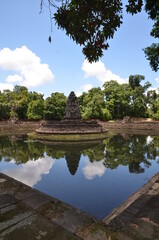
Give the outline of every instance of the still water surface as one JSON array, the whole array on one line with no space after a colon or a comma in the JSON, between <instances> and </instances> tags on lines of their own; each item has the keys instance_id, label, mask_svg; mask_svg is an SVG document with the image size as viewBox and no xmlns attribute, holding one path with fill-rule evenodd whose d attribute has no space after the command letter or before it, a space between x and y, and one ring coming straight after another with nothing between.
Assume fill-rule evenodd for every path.
<instances>
[{"instance_id":1,"label":"still water surface","mask_svg":"<svg viewBox=\"0 0 159 240\"><path fill-rule=\"evenodd\" d=\"M19 138L13 137L0 137L0 171L30 186L55 197L80 209L100 219L102 219L120 205L132 194L151 178L153 175L159 171L159 137L130 135L123 134L110 137L101 142L77 144L51 144L34 141L31 141L25 136Z\"/></svg>"}]
</instances>

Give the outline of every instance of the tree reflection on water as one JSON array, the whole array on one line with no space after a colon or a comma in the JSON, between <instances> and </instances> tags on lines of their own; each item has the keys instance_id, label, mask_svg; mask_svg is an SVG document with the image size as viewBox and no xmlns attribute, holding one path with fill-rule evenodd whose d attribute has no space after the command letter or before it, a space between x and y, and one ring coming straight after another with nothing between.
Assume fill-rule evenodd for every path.
<instances>
[{"instance_id":1,"label":"tree reflection on water","mask_svg":"<svg viewBox=\"0 0 159 240\"><path fill-rule=\"evenodd\" d=\"M103 141L99 141L90 143L72 143L66 144L40 142L36 141L31 141L25 136L17 138L18 137L0 137L0 162L3 158L7 163L13 160L17 164L23 164L29 161L34 161L47 157L45 156L55 159L62 159L62 158L66 160L69 171L72 175L75 175L82 155L87 157L91 163L96 162L100 162L106 168L115 169L119 166L128 166L129 172L132 173L143 173L145 169L151 166L151 160L156 160L157 157L159 157L159 137L142 136L134 135L120 134L122 135L116 135L108 138Z\"/></svg>"}]
</instances>

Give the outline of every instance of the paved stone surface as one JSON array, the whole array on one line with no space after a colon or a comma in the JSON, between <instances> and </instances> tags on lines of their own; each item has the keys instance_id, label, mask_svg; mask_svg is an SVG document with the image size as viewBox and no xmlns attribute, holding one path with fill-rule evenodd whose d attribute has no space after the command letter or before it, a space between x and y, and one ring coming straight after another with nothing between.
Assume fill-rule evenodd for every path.
<instances>
[{"instance_id":1,"label":"paved stone surface","mask_svg":"<svg viewBox=\"0 0 159 240\"><path fill-rule=\"evenodd\" d=\"M0 174L0 235L0 240L14 240L14 239L18 240L22 239L26 240L31 239L29 240L36 239L57 239L57 240L61 239L75 240L79 238L73 234L68 230L62 226L59 225L45 217L44 214L37 213L36 209L50 202L58 202L58 201L45 194L39 192L13 179L2 174Z\"/></svg>"},{"instance_id":2,"label":"paved stone surface","mask_svg":"<svg viewBox=\"0 0 159 240\"><path fill-rule=\"evenodd\" d=\"M64 204L61 202L55 202L57 203L52 202L51 203L44 205L40 208L39 207L39 212L44 215L48 218L55 223L60 225L69 230L71 233L76 234L76 235L81 237L81 233L88 227L96 221L96 220L84 213L83 213L77 209L75 209L68 205Z\"/></svg>"},{"instance_id":3,"label":"paved stone surface","mask_svg":"<svg viewBox=\"0 0 159 240\"><path fill-rule=\"evenodd\" d=\"M0 173L0 240L22 240L42 239L73 240L79 239L94 240L108 240L105 232L106 227L101 223L98 222L97 220L83 212L64 203L52 197L38 191L5 175ZM103 226L97 231L99 227L94 228L97 223L97 221L99 226Z\"/></svg>"},{"instance_id":4,"label":"paved stone surface","mask_svg":"<svg viewBox=\"0 0 159 240\"><path fill-rule=\"evenodd\" d=\"M138 240L146 239L159 240L159 172L146 184L134 194L123 204L113 213L107 217L103 221L104 223L118 234L118 239L140 239Z\"/></svg>"},{"instance_id":5,"label":"paved stone surface","mask_svg":"<svg viewBox=\"0 0 159 240\"><path fill-rule=\"evenodd\" d=\"M0 209L9 205L15 204L15 203L19 201L15 199L12 195L8 194L3 194L1 195L0 196Z\"/></svg>"},{"instance_id":6,"label":"paved stone surface","mask_svg":"<svg viewBox=\"0 0 159 240\"><path fill-rule=\"evenodd\" d=\"M26 218L27 218L33 214L32 210L22 203L18 203L16 204L10 205L6 207L0 209L0 232L1 232L9 228L10 227L15 225L20 222Z\"/></svg>"},{"instance_id":7,"label":"paved stone surface","mask_svg":"<svg viewBox=\"0 0 159 240\"><path fill-rule=\"evenodd\" d=\"M26 218L15 225L11 226L0 234L0 239L3 240L16 240L20 239L27 240L33 240L38 239L45 240L49 239L61 240L59 239L68 240L75 240L79 239L67 231L63 228L51 222L46 218L37 214L33 215L29 216L31 217Z\"/></svg>"}]
</instances>

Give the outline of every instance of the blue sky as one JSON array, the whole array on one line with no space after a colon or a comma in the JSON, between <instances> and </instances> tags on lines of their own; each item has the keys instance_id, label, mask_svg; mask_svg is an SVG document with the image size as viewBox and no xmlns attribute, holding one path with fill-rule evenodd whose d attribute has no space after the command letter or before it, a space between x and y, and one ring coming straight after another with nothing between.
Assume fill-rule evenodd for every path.
<instances>
[{"instance_id":1,"label":"blue sky","mask_svg":"<svg viewBox=\"0 0 159 240\"><path fill-rule=\"evenodd\" d=\"M71 90L75 91L79 95L82 91L86 91L93 87L101 87L105 81L116 80L120 83L127 82L130 75L135 74L141 74L145 76L145 80L151 82L153 88L159 87L159 74L152 71L142 49L155 41L150 35L153 23L148 19L147 14L143 12L135 16L124 14L123 24L114 35L114 39L109 42L110 47L109 50L104 52L104 56L97 63L89 64L82 53L82 47L78 46L66 35L64 31L59 30L53 25L53 32L51 33L51 27L50 23L49 12L47 8L43 8L43 13L39 14L40 8L40 0L29 0L25 1L17 0L12 1L8 0L2 0L0 7L0 90L7 88L12 89L14 85L25 85L31 91L35 91L43 93L47 97L53 92L64 92L67 96ZM52 37L52 43L47 42L50 33Z\"/></svg>"}]
</instances>

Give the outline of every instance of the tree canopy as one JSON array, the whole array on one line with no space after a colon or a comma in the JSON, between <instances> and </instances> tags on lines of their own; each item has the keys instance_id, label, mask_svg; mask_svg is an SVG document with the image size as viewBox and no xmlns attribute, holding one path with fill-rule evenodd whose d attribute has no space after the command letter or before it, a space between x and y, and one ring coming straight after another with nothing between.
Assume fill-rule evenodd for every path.
<instances>
[{"instance_id":1,"label":"tree canopy","mask_svg":"<svg viewBox=\"0 0 159 240\"><path fill-rule=\"evenodd\" d=\"M109 39L113 38L116 30L120 27L122 23L123 13L123 4L122 0L48 0L49 7L51 19L54 19L59 28L66 31L66 35L70 37L78 44L83 45L83 53L90 62L97 61L103 54L103 50L107 50L109 46ZM147 13L149 18L153 20L154 24L150 35L157 39L159 38L159 0L128 0L128 4L126 6L127 13L136 14L144 9ZM159 43L153 43L152 45L144 49L146 57L149 61L151 66L154 71L158 71L159 67ZM58 9L52 16L51 11L51 7ZM45 0L40 0L41 4L41 10L43 7ZM51 35L48 40L51 42Z\"/></svg>"},{"instance_id":2,"label":"tree canopy","mask_svg":"<svg viewBox=\"0 0 159 240\"><path fill-rule=\"evenodd\" d=\"M98 119L102 120L121 119L125 116L138 117L150 117L159 120L159 94L154 90L148 91L150 84L149 82L141 83L144 82L145 76L136 74L138 75L129 75L129 83L121 84L114 80L109 81L104 83L102 88L93 88L88 91L88 93L84 92L78 98L81 114L83 119ZM42 94L35 92L29 92L27 88L22 86L15 86L13 91L7 90L0 92L0 120L13 118L35 120L45 119L48 120L60 120L64 117L67 98L63 93L56 92L51 94L51 96L45 99Z\"/></svg>"}]
</instances>

